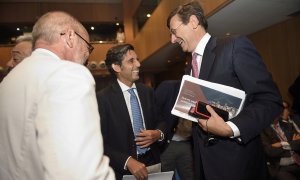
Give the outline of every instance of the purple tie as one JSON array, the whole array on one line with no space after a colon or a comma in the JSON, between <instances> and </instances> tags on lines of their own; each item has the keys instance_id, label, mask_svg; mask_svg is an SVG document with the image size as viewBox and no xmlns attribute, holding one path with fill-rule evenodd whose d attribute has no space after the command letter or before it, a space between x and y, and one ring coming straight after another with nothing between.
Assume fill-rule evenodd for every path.
<instances>
[{"instance_id":1,"label":"purple tie","mask_svg":"<svg viewBox=\"0 0 300 180\"><path fill-rule=\"evenodd\" d=\"M192 58L192 76L198 78L199 74L199 71L197 62L197 58L198 54L197 53L193 53Z\"/></svg>"}]
</instances>

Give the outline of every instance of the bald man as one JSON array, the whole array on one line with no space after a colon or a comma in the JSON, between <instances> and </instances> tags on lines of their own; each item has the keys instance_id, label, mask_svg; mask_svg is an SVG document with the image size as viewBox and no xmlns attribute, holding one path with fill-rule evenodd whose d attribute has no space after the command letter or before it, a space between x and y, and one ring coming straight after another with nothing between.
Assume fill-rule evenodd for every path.
<instances>
[{"instance_id":1,"label":"bald man","mask_svg":"<svg viewBox=\"0 0 300 180\"><path fill-rule=\"evenodd\" d=\"M25 36L19 36L16 41L16 45L13 48L11 52L11 58L6 64L8 72L22 61L22 60L31 55L32 51L32 36L28 35L23 35Z\"/></svg>"},{"instance_id":2,"label":"bald man","mask_svg":"<svg viewBox=\"0 0 300 180\"><path fill-rule=\"evenodd\" d=\"M5 77L0 85L0 179L7 180L83 180L101 179L110 180L116 179L110 166L108 157L103 155L103 143L100 126L100 122L95 91L95 82L89 70L83 66L94 48L89 42L89 35L81 23L69 14L62 12L49 12L41 17L34 26L32 33L34 50L30 56L26 58Z\"/></svg>"}]
</instances>

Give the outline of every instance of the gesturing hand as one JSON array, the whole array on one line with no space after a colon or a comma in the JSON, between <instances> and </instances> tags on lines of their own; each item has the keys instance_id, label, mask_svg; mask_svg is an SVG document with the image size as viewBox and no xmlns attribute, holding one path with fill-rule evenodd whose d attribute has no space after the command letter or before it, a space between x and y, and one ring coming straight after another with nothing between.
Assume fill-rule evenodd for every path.
<instances>
[{"instance_id":1,"label":"gesturing hand","mask_svg":"<svg viewBox=\"0 0 300 180\"><path fill-rule=\"evenodd\" d=\"M141 130L141 133L137 134L137 138L135 140L137 145L143 148L148 147L155 142L160 138L160 131L156 130Z\"/></svg>"},{"instance_id":2,"label":"gesturing hand","mask_svg":"<svg viewBox=\"0 0 300 180\"><path fill-rule=\"evenodd\" d=\"M127 167L129 171L130 171L132 175L134 175L137 180L147 180L148 176L148 172L146 168L145 164L142 163L138 161L131 157L130 157L127 163Z\"/></svg>"}]
</instances>

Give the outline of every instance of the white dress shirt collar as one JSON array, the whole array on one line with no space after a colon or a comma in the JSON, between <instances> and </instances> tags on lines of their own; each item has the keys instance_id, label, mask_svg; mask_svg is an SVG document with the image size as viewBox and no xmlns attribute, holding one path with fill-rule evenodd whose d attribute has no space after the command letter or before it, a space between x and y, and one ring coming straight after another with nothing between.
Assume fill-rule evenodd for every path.
<instances>
[{"instance_id":1,"label":"white dress shirt collar","mask_svg":"<svg viewBox=\"0 0 300 180\"><path fill-rule=\"evenodd\" d=\"M197 44L195 51L191 54L196 53L199 55L203 56L204 50L206 46L206 45L208 42L211 36L209 33L206 33L199 42L198 45Z\"/></svg>"},{"instance_id":2,"label":"white dress shirt collar","mask_svg":"<svg viewBox=\"0 0 300 180\"><path fill-rule=\"evenodd\" d=\"M61 58L59 57L54 53L46 49L40 48L38 48L33 51L36 52L37 52L49 54L49 55L58 60L61 60Z\"/></svg>"},{"instance_id":3,"label":"white dress shirt collar","mask_svg":"<svg viewBox=\"0 0 300 180\"><path fill-rule=\"evenodd\" d=\"M130 87L129 87L123 83L118 79L117 80L117 81L121 88L122 92L128 91L130 88L136 88L136 86L134 82L133 85Z\"/></svg>"}]
</instances>

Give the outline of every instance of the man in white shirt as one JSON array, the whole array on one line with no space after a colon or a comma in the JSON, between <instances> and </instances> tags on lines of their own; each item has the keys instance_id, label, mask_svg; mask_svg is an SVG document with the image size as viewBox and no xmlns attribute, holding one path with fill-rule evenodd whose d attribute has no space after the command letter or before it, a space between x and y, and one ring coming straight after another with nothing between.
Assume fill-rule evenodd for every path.
<instances>
[{"instance_id":1,"label":"man in white shirt","mask_svg":"<svg viewBox=\"0 0 300 180\"><path fill-rule=\"evenodd\" d=\"M4 79L0 86L0 180L45 180L54 179L69 180L114 179L114 174L109 165L109 159L103 155L103 146L95 93L95 82L90 72L83 65L94 48L88 43L89 37L83 25L70 15L63 12L49 12L41 17L34 26L32 31L34 50L32 54L10 72Z\"/></svg>"}]
</instances>

